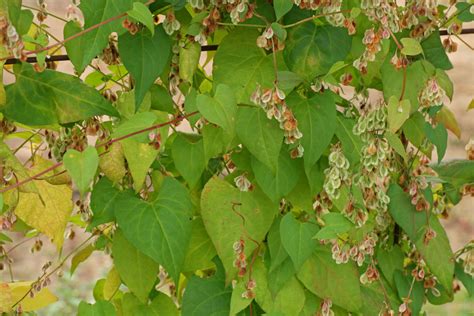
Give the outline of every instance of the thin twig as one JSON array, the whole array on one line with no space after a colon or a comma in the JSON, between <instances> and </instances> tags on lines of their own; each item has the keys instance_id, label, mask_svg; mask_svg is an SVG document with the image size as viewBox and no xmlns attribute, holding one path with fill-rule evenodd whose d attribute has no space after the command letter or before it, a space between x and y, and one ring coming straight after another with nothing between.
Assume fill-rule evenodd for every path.
<instances>
[{"instance_id":1,"label":"thin twig","mask_svg":"<svg viewBox=\"0 0 474 316\"><path fill-rule=\"evenodd\" d=\"M178 117L170 121L163 123L157 124L147 128L131 133L125 135L96 145L96 148L98 148L110 145L114 143L128 138L137 135L159 128L172 124L175 124L185 119L198 113L199 112L195 111L186 115ZM64 164L61 162L59 162L30 177L16 183L7 187L0 189L0 194L17 188L38 178L58 168Z\"/></svg>"},{"instance_id":2,"label":"thin twig","mask_svg":"<svg viewBox=\"0 0 474 316\"><path fill-rule=\"evenodd\" d=\"M47 12L47 15L55 18L61 21L66 23L69 22L67 19L61 17L50 12ZM32 10L37 11L41 11L40 9L23 4L22 5L23 7Z\"/></svg>"},{"instance_id":3,"label":"thin twig","mask_svg":"<svg viewBox=\"0 0 474 316\"><path fill-rule=\"evenodd\" d=\"M50 49L60 46L62 46L66 43L77 38L94 30L102 26L127 16L127 13L125 12L100 22L100 23L96 24L77 33L61 41L51 45L35 50L31 51L27 51L26 54L27 55L35 54L40 52L47 51ZM1 58L0 61L6 60L9 59L14 58L14 56L8 56L10 57ZM149 1L144 4L148 5L154 2L156 0L149 0Z\"/></svg>"},{"instance_id":4,"label":"thin twig","mask_svg":"<svg viewBox=\"0 0 474 316\"><path fill-rule=\"evenodd\" d=\"M347 13L351 11L352 10L342 10L340 11L326 13L315 15L312 16L301 20L291 24L286 25L282 25L283 28L289 28L305 23L322 17L334 15L338 14Z\"/></svg>"},{"instance_id":5,"label":"thin twig","mask_svg":"<svg viewBox=\"0 0 474 316\"><path fill-rule=\"evenodd\" d=\"M217 22L217 25L226 26L244 27L258 28L262 28L266 27L266 25L254 24L237 24L221 22Z\"/></svg>"}]
</instances>

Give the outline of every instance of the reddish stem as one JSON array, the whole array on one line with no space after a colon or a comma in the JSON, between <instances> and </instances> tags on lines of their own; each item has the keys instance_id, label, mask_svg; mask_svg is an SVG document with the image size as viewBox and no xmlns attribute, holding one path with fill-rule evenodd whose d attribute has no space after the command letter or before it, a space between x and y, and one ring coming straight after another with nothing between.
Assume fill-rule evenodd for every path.
<instances>
[{"instance_id":1,"label":"reddish stem","mask_svg":"<svg viewBox=\"0 0 474 316\"><path fill-rule=\"evenodd\" d=\"M163 123L157 124L147 128L125 135L96 145L96 148L100 148L130 137L149 131L166 126L171 124L175 124L185 119L198 113L199 112L195 111L186 115L178 117L170 121ZM30 177L16 183L10 186L0 189L0 194L17 188L38 178L58 168L64 164L61 162L59 162L46 169Z\"/></svg>"}]
</instances>

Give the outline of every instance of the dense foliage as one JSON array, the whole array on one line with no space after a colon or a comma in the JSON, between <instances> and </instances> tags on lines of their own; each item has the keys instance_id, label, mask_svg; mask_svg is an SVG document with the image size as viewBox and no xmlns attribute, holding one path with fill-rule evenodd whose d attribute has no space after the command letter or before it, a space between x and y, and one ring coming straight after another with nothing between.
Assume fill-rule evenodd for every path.
<instances>
[{"instance_id":1,"label":"dense foliage","mask_svg":"<svg viewBox=\"0 0 474 316\"><path fill-rule=\"evenodd\" d=\"M94 303L80 302L77 315L402 315L420 315L426 302L437 305L450 302L461 283L472 294L474 259L473 243L454 251L440 222L463 197L474 193L474 143L466 146L470 159L444 162L449 130L459 137L460 130L448 105L453 95L453 85L446 71L453 67L446 53L456 51L463 24L474 20L474 6L469 2L437 4L435 0L254 0L85 0L69 5L66 18L50 13L44 0L35 8L23 6L21 0L0 0L1 63L16 58L14 65L3 65L3 71L15 74L14 82L0 89L1 120L0 165L1 268L14 272L10 251L19 244L31 241L34 253L50 240L57 248L60 258L41 263L43 273L30 281L4 280L0 284L0 313L29 313L61 299L49 287L68 266L71 274L94 252L101 251L112 258L113 265L105 278L98 280L93 290ZM49 57L65 52L76 70L73 75L58 71ZM54 38L48 25L54 18L64 22L64 41ZM61 249L80 230L89 237L70 252ZM36 57L34 64L26 62L28 57Z\"/></svg>"}]
</instances>

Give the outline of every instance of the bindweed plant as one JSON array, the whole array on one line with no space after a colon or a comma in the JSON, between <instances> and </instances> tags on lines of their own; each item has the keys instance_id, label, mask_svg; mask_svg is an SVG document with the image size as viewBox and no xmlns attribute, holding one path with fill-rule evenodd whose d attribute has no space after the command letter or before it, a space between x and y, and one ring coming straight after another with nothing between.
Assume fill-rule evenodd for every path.
<instances>
[{"instance_id":1,"label":"bindweed plant","mask_svg":"<svg viewBox=\"0 0 474 316\"><path fill-rule=\"evenodd\" d=\"M467 159L444 161L449 131L460 138L460 129L449 105L455 89L446 71L453 67L448 57L463 41L463 23L474 21L473 2L366 0L155 0L85 0L68 2L65 17L52 13L44 0L32 8L17 0L0 0L0 62L11 83L0 86L0 225L0 266L9 278L0 282L0 312L17 315L30 314L62 298L55 295L50 283L63 282L55 276L73 272L95 252L103 252L113 263L104 279L97 280L93 292L94 302L82 301L77 307L77 315L325 315L421 315L425 304L441 305L452 301L461 284L473 295L474 243L453 251L441 221L462 198L474 194L474 143L466 144ZM43 270L28 281L16 279L12 250L28 242L35 253L51 241L60 255L38 264ZM49 31L52 19L64 24L62 40ZM70 60L74 69L73 75L56 70L59 60ZM86 236L80 244L62 249L80 230Z\"/></svg>"}]
</instances>

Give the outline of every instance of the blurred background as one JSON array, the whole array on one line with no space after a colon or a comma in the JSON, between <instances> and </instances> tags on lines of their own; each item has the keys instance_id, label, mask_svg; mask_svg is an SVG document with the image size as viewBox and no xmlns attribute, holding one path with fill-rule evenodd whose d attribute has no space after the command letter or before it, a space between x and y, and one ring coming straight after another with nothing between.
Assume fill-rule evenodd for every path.
<instances>
[{"instance_id":1,"label":"blurred background","mask_svg":"<svg viewBox=\"0 0 474 316\"><path fill-rule=\"evenodd\" d=\"M454 84L454 98L449 107L455 114L463 134L460 139L449 132L449 142L445 160L466 158L464 147L474 135L474 110L467 111L467 107L474 96L474 34L461 35L466 44L453 37L459 46L456 53L448 54L454 68L447 72ZM97 279L104 278L112 266L111 258L102 252L94 252L88 260L80 265L72 276L69 272L69 262L65 266L60 280L54 279L50 289L60 298L58 302L38 312L39 315L76 315L77 307L81 300L92 300L92 290ZM59 258L54 246L44 237L42 241L44 245L42 251L31 254L30 250L34 243L35 237L12 250L11 255L14 260L13 271L16 280L34 280L40 275L42 266L48 261L56 262ZM447 231L453 251L455 251L474 238L474 197L466 197L452 210L450 218L441 221ZM474 315L474 301L469 299L466 292L463 288L461 292L456 294L454 302L443 306L426 306L427 315ZM72 1L66 0L46 0L50 12L61 17L66 18L66 9ZM63 256L88 237L78 228L74 230L76 237L72 240L66 240L63 252ZM60 39L64 38L62 33L64 23L50 16L46 22L50 27L49 31ZM59 62L57 69L64 72L73 73L73 68L71 62ZM38 7L36 0L23 0L23 4L34 8ZM9 273L5 270L0 272L0 281L9 281ZM4 73L4 84L12 83L13 79L10 74ZM88 70L80 77L85 78Z\"/></svg>"}]
</instances>

